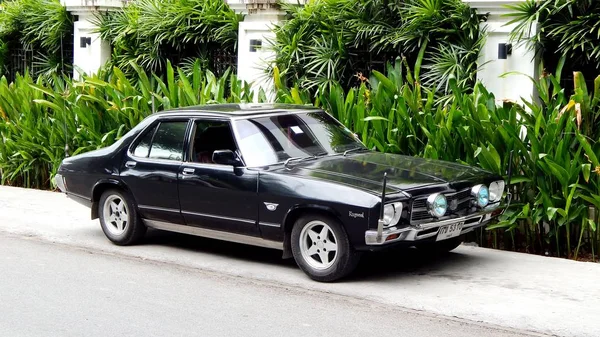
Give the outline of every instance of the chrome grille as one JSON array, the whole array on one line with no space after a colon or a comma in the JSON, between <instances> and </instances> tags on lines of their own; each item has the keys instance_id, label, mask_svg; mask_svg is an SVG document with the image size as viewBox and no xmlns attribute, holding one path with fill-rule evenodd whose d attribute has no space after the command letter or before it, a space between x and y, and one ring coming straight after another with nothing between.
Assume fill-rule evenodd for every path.
<instances>
[{"instance_id":1,"label":"chrome grille","mask_svg":"<svg viewBox=\"0 0 600 337\"><path fill-rule=\"evenodd\" d=\"M459 213L465 213L469 211L470 205L471 200L472 200L470 188L454 193L448 193L444 194L447 198L449 207L448 214ZM430 221L434 219L427 209L426 198L420 198L413 201L411 212L411 221L417 222ZM453 204L456 200L456 208L452 209L451 207Z\"/></svg>"}]
</instances>

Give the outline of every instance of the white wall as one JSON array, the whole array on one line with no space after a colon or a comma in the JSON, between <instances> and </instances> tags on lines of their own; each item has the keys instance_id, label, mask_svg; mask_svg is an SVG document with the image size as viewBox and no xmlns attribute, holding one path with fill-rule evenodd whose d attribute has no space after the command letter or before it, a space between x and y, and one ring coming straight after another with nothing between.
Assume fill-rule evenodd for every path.
<instances>
[{"instance_id":1,"label":"white wall","mask_svg":"<svg viewBox=\"0 0 600 337\"><path fill-rule=\"evenodd\" d=\"M93 32L97 27L93 24L94 18L94 14L103 11L107 11L120 8L128 1L125 0L61 0L61 2L71 14L79 18L74 23L74 47L73 54L74 78L80 78L79 71L89 74L95 73L110 59L111 53L110 43L100 40L99 34ZM90 38L90 44L82 48L80 40L81 37Z\"/></svg>"},{"instance_id":2,"label":"white wall","mask_svg":"<svg viewBox=\"0 0 600 337\"><path fill-rule=\"evenodd\" d=\"M74 77L79 78L81 74L77 73L81 71L88 74L92 74L96 72L110 59L111 53L110 44L106 41L101 40L99 34L93 32L97 27L90 21L94 17L90 14L80 14L78 21L74 22L74 51L73 55ZM81 48L80 38L83 38L89 37L91 40L91 44Z\"/></svg>"},{"instance_id":3,"label":"white wall","mask_svg":"<svg viewBox=\"0 0 600 337\"><path fill-rule=\"evenodd\" d=\"M255 102L258 97L258 90L262 88L271 102L274 98L274 91L273 80L266 73L267 68L269 63L275 58L276 54L270 49L269 40L273 40L275 35L272 31L273 25L282 21L285 13L277 9L277 6L272 6L277 2L273 0L227 0L230 7L237 12L242 13L246 15L244 21L239 24L237 74L239 79L253 84L252 87L255 93ZM262 48L254 52L250 51L250 40L261 40L262 44ZM283 0L281 1L295 4L303 4L308 0Z\"/></svg>"},{"instance_id":4,"label":"white wall","mask_svg":"<svg viewBox=\"0 0 600 337\"><path fill-rule=\"evenodd\" d=\"M266 72L269 62L274 59L276 55L270 48L269 39L273 39L275 35L272 32L272 23L277 22L277 18L270 19L261 17L256 20L246 20L239 25L237 74L239 79L247 82L252 83L252 89L255 93L255 102L258 98L258 91L261 87L265 92L270 101L274 99L274 88L272 79L268 77ZM255 51L250 51L250 40L260 40L262 44L261 48Z\"/></svg>"},{"instance_id":5,"label":"white wall","mask_svg":"<svg viewBox=\"0 0 600 337\"><path fill-rule=\"evenodd\" d=\"M483 83L490 92L494 93L496 98L502 100L506 99L520 102L522 98L529 101L534 93L534 86L532 82L527 76L537 78L538 64L533 51L527 49L526 45L518 45L512 42L512 55L508 55L506 59L498 59L498 48L500 43L510 43L510 33L515 25L505 25L512 19L505 16L510 11L504 6L521 2L524 0L462 0L482 14L490 13L488 20L480 25L488 32L486 42L479 59L480 69L477 74L477 79ZM523 75L507 75L507 73L522 73Z\"/></svg>"}]
</instances>

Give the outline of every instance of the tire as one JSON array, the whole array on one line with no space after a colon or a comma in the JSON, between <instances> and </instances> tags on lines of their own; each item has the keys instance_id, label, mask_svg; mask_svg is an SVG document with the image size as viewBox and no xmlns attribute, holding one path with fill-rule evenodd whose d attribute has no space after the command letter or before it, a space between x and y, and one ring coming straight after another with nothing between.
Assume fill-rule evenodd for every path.
<instances>
[{"instance_id":1,"label":"tire","mask_svg":"<svg viewBox=\"0 0 600 337\"><path fill-rule=\"evenodd\" d=\"M296 221L292 230L291 242L292 253L297 264L311 279L322 282L330 282L335 281L346 276L356 269L361 255L360 253L354 250L342 225L334 218L318 214L308 214L301 217Z\"/></svg>"},{"instance_id":2,"label":"tire","mask_svg":"<svg viewBox=\"0 0 600 337\"><path fill-rule=\"evenodd\" d=\"M121 190L111 189L104 192L99 200L98 211L101 226L103 231L107 238L115 244L124 246L134 244L140 241L146 233L147 229L138 214L137 209L132 197L127 193Z\"/></svg>"},{"instance_id":3,"label":"tire","mask_svg":"<svg viewBox=\"0 0 600 337\"><path fill-rule=\"evenodd\" d=\"M449 239L437 242L433 242L417 245L417 248L424 251L429 254L438 255L442 255L448 253L453 250L457 248L463 241L463 237L459 236L459 237Z\"/></svg>"}]
</instances>

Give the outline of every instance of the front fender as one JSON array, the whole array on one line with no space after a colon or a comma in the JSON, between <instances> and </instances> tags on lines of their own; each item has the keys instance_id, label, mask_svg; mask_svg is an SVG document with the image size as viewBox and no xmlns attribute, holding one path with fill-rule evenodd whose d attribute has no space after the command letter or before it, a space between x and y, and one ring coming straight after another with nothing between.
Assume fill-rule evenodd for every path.
<instances>
[{"instance_id":1,"label":"front fender","mask_svg":"<svg viewBox=\"0 0 600 337\"><path fill-rule=\"evenodd\" d=\"M303 211L307 211L314 210L328 213L334 216L339 219L341 218L340 212L334 208L329 206L312 203L308 203L304 204L298 204L293 206L289 208L285 215L283 220L284 228L285 230L289 226L293 226L293 222L289 224L290 216L291 214L293 219L293 213L299 213Z\"/></svg>"}]
</instances>

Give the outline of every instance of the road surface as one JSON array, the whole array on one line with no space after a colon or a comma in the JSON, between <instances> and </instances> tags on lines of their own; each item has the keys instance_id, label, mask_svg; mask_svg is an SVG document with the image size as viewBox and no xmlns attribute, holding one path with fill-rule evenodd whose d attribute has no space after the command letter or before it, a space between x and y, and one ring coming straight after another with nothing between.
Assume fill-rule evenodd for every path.
<instances>
[{"instance_id":1,"label":"road surface","mask_svg":"<svg viewBox=\"0 0 600 337\"><path fill-rule=\"evenodd\" d=\"M513 332L463 321L401 310L394 307L325 293L287 288L241 278L133 258L124 258L117 255L91 252L86 250L24 238L10 237L0 234L0 299L0 335L13 337L28 336L283 336L395 336L403 337L438 336L483 336L496 337L523 336L521 332Z\"/></svg>"},{"instance_id":2,"label":"road surface","mask_svg":"<svg viewBox=\"0 0 600 337\"><path fill-rule=\"evenodd\" d=\"M436 260L423 259L414 251L368 255L360 264L357 272L342 282L327 284L311 281L289 260L281 260L280 252L272 250L158 231L150 231L143 245L128 247L113 246L104 236L97 221L89 220L90 210L56 193L6 187L0 187L0 234L18 237L30 237L40 242L54 243L87 251L141 260L147 263L155 263L228 277L236 277L250 283L264 283L280 288L339 296L350 300L365 301L371 305L379 305L436 317L454 317L470 322L474 322L559 336L600 337L600 323L597 310L600 306L600 264L588 263L473 247L462 246L446 257ZM399 324L391 315L385 315L382 324Z\"/></svg>"}]
</instances>

